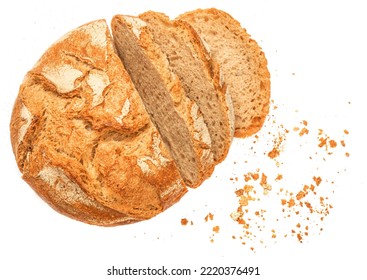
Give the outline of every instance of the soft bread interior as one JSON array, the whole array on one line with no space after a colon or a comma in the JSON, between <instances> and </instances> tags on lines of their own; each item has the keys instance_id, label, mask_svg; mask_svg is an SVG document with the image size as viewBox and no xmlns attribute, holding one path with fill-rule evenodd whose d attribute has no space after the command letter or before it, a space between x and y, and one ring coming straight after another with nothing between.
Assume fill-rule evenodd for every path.
<instances>
[{"instance_id":1,"label":"soft bread interior","mask_svg":"<svg viewBox=\"0 0 367 280\"><path fill-rule=\"evenodd\" d=\"M231 131L231 122L229 114L230 106L223 97L225 93L221 92L221 85L215 85L213 79L215 69L210 62L210 58L195 31L187 25L182 22L174 22L162 14L153 12L148 12L138 16L148 23L149 30L154 36L154 40L168 57L171 69L177 74L181 81L187 96L198 104L209 130L212 141L212 149L215 161L220 162L225 158L232 138Z\"/></svg>"},{"instance_id":2,"label":"soft bread interior","mask_svg":"<svg viewBox=\"0 0 367 280\"><path fill-rule=\"evenodd\" d=\"M221 66L228 87L231 94L234 107L235 119L235 137L242 137L250 136L260 130L264 122L269 109L270 89L270 75L267 68L267 62L264 54L259 46L241 26L242 25L225 12L212 8L213 9L197 10L180 15L179 19L184 20L191 24L200 35L208 44L213 56Z\"/></svg>"},{"instance_id":3,"label":"soft bread interior","mask_svg":"<svg viewBox=\"0 0 367 280\"><path fill-rule=\"evenodd\" d=\"M140 36L140 29L144 23L138 19L134 19L134 28L129 29L123 16L115 16L112 21L112 31L117 52L129 74L142 99L146 109L161 135L163 140L168 147L173 157L186 184L190 186L194 186L201 176L198 167L199 163L195 153L190 132L183 118L175 109L174 101L166 85L162 79L161 75L142 49L137 42L136 36Z\"/></svg>"}]
</instances>

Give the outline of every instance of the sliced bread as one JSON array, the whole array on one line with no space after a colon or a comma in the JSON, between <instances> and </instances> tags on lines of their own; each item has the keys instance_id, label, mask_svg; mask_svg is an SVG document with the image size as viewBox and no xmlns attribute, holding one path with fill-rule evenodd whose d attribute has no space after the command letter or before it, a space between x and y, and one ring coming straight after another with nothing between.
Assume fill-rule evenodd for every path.
<instances>
[{"instance_id":1,"label":"sliced bread","mask_svg":"<svg viewBox=\"0 0 367 280\"><path fill-rule=\"evenodd\" d=\"M49 48L25 78L18 95L13 112L10 127L13 150L20 170L24 178L42 198L58 211L73 218L84 222L103 226L128 223L151 218L179 200L187 191L175 164L145 109L143 103L121 61L115 52L106 21L98 20L82 26L67 34Z\"/></svg>"},{"instance_id":2,"label":"sliced bread","mask_svg":"<svg viewBox=\"0 0 367 280\"><path fill-rule=\"evenodd\" d=\"M189 99L186 95L179 79L169 68L169 62L166 56L154 42L145 22L137 17L117 15L112 19L112 31L117 52L129 74L144 103L146 109L161 135L177 165L186 184L191 187L197 187L211 174L214 168L213 155L211 151L211 141L209 133L198 106L195 101Z\"/></svg>"},{"instance_id":3,"label":"sliced bread","mask_svg":"<svg viewBox=\"0 0 367 280\"><path fill-rule=\"evenodd\" d=\"M169 69L178 76L185 91L186 96L197 103L202 114L209 131L212 142L212 150L215 162L218 163L224 159L228 152L233 137L234 123L233 109L230 97L225 84L221 78L220 70L217 63L213 61L199 37L195 31L190 25L183 21L171 21L168 17L163 14L151 11L139 15L139 18L145 22L147 31L151 34L153 40L159 47L167 58L169 63Z\"/></svg>"},{"instance_id":4,"label":"sliced bread","mask_svg":"<svg viewBox=\"0 0 367 280\"><path fill-rule=\"evenodd\" d=\"M267 66L267 61L264 54L256 41L252 39L245 29L241 27L240 23L228 14L215 8L209 9L200 9L180 15L178 19L183 20L191 24L203 39L209 46L212 56L220 65L232 98L234 108L235 120L235 137L244 137L252 135L260 130L264 122L269 110L270 88L270 76Z\"/></svg>"}]
</instances>

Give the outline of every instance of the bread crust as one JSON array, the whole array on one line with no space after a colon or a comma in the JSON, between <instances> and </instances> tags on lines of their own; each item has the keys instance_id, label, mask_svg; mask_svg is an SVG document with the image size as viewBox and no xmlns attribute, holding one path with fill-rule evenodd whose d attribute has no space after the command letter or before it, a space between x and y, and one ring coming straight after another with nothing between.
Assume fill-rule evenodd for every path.
<instances>
[{"instance_id":1,"label":"bread crust","mask_svg":"<svg viewBox=\"0 0 367 280\"><path fill-rule=\"evenodd\" d=\"M246 87L246 85L241 86L241 88L237 88L228 82L228 71L224 74L227 74L226 81L230 89L236 117L235 124L235 129L234 136L242 138L252 135L259 131L263 125L266 118L269 112L270 100L270 74L267 67L267 61L264 53L259 46L256 41L252 39L245 29L241 27L241 24L230 15L223 11L213 8L208 9L199 9L184 13L176 18L187 22L192 25L195 29L207 42L213 50L213 56L219 62L223 68L222 62L217 53L227 51L219 48L210 43L210 34L206 33L205 28L200 28L201 23L196 20L201 17L205 19L205 25L212 26L214 22L217 24L225 25L226 29L231 32L236 39L242 42L242 51L249 54L250 64L255 66L256 76L247 76L253 81L258 84L257 93L243 91ZM247 98L252 99L257 98L262 99L255 105L246 101ZM250 113L253 106L256 106L256 112ZM237 69L248 67L245 65L239 65ZM226 48L231 48L230 44L226 44ZM246 80L244 76L241 79ZM217 35L222 38L221 34ZM222 40L227 43L229 41ZM240 80L240 77L235 78Z\"/></svg>"},{"instance_id":2,"label":"bread crust","mask_svg":"<svg viewBox=\"0 0 367 280\"><path fill-rule=\"evenodd\" d=\"M106 22L101 19L82 26L68 33L48 49L24 79L14 106L10 126L12 147L23 178L36 192L42 198L60 213L86 223L104 226L131 223L150 218L165 210L180 199L187 191L174 163L155 128L152 124L142 102L122 64L115 52Z\"/></svg>"}]
</instances>

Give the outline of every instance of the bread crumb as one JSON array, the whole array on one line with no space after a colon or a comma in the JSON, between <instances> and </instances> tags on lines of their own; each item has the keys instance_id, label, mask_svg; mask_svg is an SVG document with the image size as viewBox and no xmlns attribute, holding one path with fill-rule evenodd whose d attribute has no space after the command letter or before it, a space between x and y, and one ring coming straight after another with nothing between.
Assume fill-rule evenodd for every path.
<instances>
[{"instance_id":1,"label":"bread crumb","mask_svg":"<svg viewBox=\"0 0 367 280\"><path fill-rule=\"evenodd\" d=\"M300 191L296 196L297 200L300 200L306 196L306 193L304 191Z\"/></svg>"},{"instance_id":2,"label":"bread crumb","mask_svg":"<svg viewBox=\"0 0 367 280\"><path fill-rule=\"evenodd\" d=\"M186 218L182 218L181 221L181 225L186 226L188 224L188 220Z\"/></svg>"},{"instance_id":3,"label":"bread crumb","mask_svg":"<svg viewBox=\"0 0 367 280\"><path fill-rule=\"evenodd\" d=\"M299 232L297 235L298 240L301 242L302 242L302 236Z\"/></svg>"},{"instance_id":4,"label":"bread crumb","mask_svg":"<svg viewBox=\"0 0 367 280\"><path fill-rule=\"evenodd\" d=\"M264 189L264 193L266 196L269 192L270 190L271 192L272 188L270 184L269 185L267 181L267 177L263 172L261 176L261 180L260 184L263 188Z\"/></svg>"},{"instance_id":5,"label":"bread crumb","mask_svg":"<svg viewBox=\"0 0 367 280\"><path fill-rule=\"evenodd\" d=\"M306 128L302 128L300 132L299 131L299 136L302 136L306 134L309 134L309 130Z\"/></svg>"},{"instance_id":6,"label":"bread crumb","mask_svg":"<svg viewBox=\"0 0 367 280\"><path fill-rule=\"evenodd\" d=\"M327 138L321 137L320 136L319 141L318 147L322 148L323 147L327 145Z\"/></svg>"},{"instance_id":7,"label":"bread crumb","mask_svg":"<svg viewBox=\"0 0 367 280\"><path fill-rule=\"evenodd\" d=\"M214 215L212 213L208 213L205 217L204 219L207 223L209 220L213 220Z\"/></svg>"},{"instance_id":8,"label":"bread crumb","mask_svg":"<svg viewBox=\"0 0 367 280\"><path fill-rule=\"evenodd\" d=\"M331 148L336 148L337 146L337 142L334 140L329 140L329 144Z\"/></svg>"},{"instance_id":9,"label":"bread crumb","mask_svg":"<svg viewBox=\"0 0 367 280\"><path fill-rule=\"evenodd\" d=\"M314 176L313 179L318 187L321 183L322 181L322 179L323 178Z\"/></svg>"},{"instance_id":10,"label":"bread crumb","mask_svg":"<svg viewBox=\"0 0 367 280\"><path fill-rule=\"evenodd\" d=\"M215 226L211 229L216 233L219 233L220 227L219 226Z\"/></svg>"},{"instance_id":11,"label":"bread crumb","mask_svg":"<svg viewBox=\"0 0 367 280\"><path fill-rule=\"evenodd\" d=\"M275 147L268 153L268 156L272 159L273 159L279 156L280 155L280 151Z\"/></svg>"},{"instance_id":12,"label":"bread crumb","mask_svg":"<svg viewBox=\"0 0 367 280\"><path fill-rule=\"evenodd\" d=\"M294 206L295 204L295 202L293 198L291 198L288 202L288 206L289 208Z\"/></svg>"}]
</instances>

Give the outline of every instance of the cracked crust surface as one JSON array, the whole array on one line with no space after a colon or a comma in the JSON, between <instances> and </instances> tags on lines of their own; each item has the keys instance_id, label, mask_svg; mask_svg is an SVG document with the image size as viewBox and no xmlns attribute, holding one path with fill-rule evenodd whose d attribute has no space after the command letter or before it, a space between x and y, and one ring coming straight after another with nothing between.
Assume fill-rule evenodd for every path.
<instances>
[{"instance_id":1,"label":"cracked crust surface","mask_svg":"<svg viewBox=\"0 0 367 280\"><path fill-rule=\"evenodd\" d=\"M24 180L48 203L58 211L70 217L87 223L105 226L129 223L151 218L176 202L185 194L186 190L177 168L155 127L150 120L142 102L121 62L115 53L107 25L103 19L82 26L68 33L48 49L35 66L25 77L14 106L10 127L12 145L18 166L23 175Z\"/></svg>"}]
</instances>

